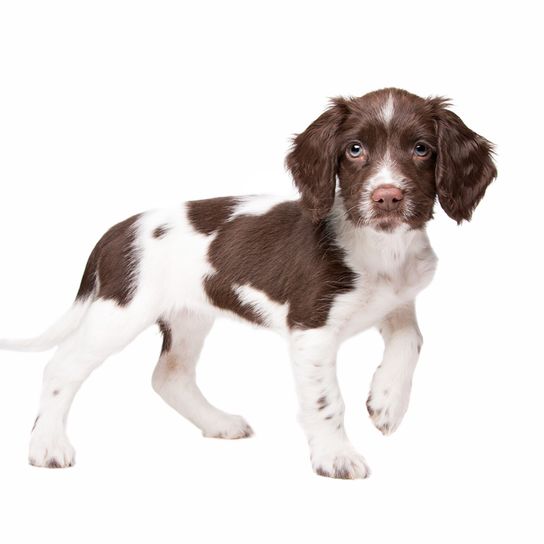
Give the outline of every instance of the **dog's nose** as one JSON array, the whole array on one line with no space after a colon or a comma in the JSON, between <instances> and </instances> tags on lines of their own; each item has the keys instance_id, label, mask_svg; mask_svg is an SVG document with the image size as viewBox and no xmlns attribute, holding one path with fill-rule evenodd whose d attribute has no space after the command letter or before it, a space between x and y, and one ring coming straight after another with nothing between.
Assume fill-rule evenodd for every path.
<instances>
[{"instance_id":1,"label":"dog's nose","mask_svg":"<svg viewBox=\"0 0 544 544\"><path fill-rule=\"evenodd\" d=\"M373 191L371 197L377 207L382 210L391 211L397 209L403 199L403 194L402 190L391 185L382 185Z\"/></svg>"}]
</instances>

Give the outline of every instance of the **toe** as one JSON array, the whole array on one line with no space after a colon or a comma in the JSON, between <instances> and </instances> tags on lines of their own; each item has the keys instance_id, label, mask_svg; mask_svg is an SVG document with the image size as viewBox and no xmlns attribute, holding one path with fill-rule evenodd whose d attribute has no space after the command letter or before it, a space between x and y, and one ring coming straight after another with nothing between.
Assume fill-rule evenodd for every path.
<instances>
[{"instance_id":1,"label":"toe","mask_svg":"<svg viewBox=\"0 0 544 544\"><path fill-rule=\"evenodd\" d=\"M365 479L370 475L370 471L363 457L355 452L341 453L333 455L319 456L315 457L313 462L314 470L318 475L331 478L348 480L349 479Z\"/></svg>"}]
</instances>

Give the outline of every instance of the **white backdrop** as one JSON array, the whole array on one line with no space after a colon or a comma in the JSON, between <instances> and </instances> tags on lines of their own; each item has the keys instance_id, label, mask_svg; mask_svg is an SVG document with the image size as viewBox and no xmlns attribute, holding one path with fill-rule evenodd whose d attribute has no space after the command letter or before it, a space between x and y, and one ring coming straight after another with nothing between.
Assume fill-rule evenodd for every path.
<instances>
[{"instance_id":1,"label":"white backdrop","mask_svg":"<svg viewBox=\"0 0 544 544\"><path fill-rule=\"evenodd\" d=\"M93 374L76 398L67 430L77 452L77 467L66 470L40 470L26 465L28 439L38 402L42 369L49 355L0 352L0 541L10 543L127 542L327 542L357 543L542 542L542 429L543 398L542 313L542 96L541 69L542 33L533 3L518 1L510 11L497 2L217 2L109 1L0 2L0 337L39 333L72 303L87 256L99 236L114 223L138 211L195 198L248 193L292 194L291 180L282 166L290 135L304 129L325 107L329 96L361 94L385 86L399 86L422 95L447 95L466 124L497 144L499 176L469 224L458 227L440 211L428 229L440 262L435 282L417 300L425 342L407 417L397 434L385 439L372 425L364 406L370 378L381 357L381 339L372 330L346 343L340 353L339 376L347 404L346 429L374 471L367 481L333 481L312 474L305 441L296 419L296 402L285 346L278 336L235 323L218 321L206 345L199 368L199 382L210 400L225 410L244 415L257 432L253 439L229 442L202 438L197 430L172 411L152 391L149 379L161 345L158 330L149 330Z\"/></svg>"}]
</instances>

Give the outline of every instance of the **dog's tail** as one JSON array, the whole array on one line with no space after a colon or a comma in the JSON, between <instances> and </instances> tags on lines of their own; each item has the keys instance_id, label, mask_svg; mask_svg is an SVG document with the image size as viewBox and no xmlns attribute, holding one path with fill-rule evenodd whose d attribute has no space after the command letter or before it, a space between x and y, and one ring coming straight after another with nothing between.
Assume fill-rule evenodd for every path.
<instances>
[{"instance_id":1,"label":"dog's tail","mask_svg":"<svg viewBox=\"0 0 544 544\"><path fill-rule=\"evenodd\" d=\"M46 351L56 346L74 332L78 328L90 305L95 299L97 287L97 266L99 254L98 248L94 248L88 260L74 304L68 310L58 321L51 326L43 333L33 338L17 339L0 339L0 350L25 351L33 352Z\"/></svg>"},{"instance_id":2,"label":"dog's tail","mask_svg":"<svg viewBox=\"0 0 544 544\"><path fill-rule=\"evenodd\" d=\"M0 350L25 351L34 352L45 351L54 347L76 330L80 324L91 302L91 296L85 300L76 300L72 306L60 319L41 334L33 338L17 339L0 339Z\"/></svg>"}]
</instances>

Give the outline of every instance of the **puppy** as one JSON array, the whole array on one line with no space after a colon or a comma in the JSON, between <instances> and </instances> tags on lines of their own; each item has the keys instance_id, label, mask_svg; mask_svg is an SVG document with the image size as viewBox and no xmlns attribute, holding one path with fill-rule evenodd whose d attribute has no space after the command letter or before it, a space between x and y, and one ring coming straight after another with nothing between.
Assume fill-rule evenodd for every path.
<instances>
[{"instance_id":1,"label":"puppy","mask_svg":"<svg viewBox=\"0 0 544 544\"><path fill-rule=\"evenodd\" d=\"M170 406L202 430L203 436L230 439L249 437L253 431L242 417L226 413L209 404L195 382L195 367L205 339L216 316L229 316L280 332L288 341L300 406L300 420L307 437L314 471L323 476L346 479L364 478L370 473L364 459L352 446L344 430L344 407L336 376L336 352L344 340L368 328L378 326L385 343L384 358L374 375L366 405L374 425L386 435L395 431L407 410L413 374L422 344L414 307L415 297L432 279L437 261L424 227L432 217L436 197L446 213L458 223L469 218L496 174L491 143L468 128L442 98L424 99L397 88L376 91L357 98L333 100L330 108L295 138L286 162L301 196L298 201L259 196L217 198L190 202L174 208L138 214L114 226L99 240L88 260L74 304L62 318L41 336L26 340L1 340L0 349L45 350L58 346L45 370L41 400L31 439L29 458L31 465L54 468L68 467L74 464L74 451L64 431L71 402L85 378L109 356L119 351L150 325L158 324L163 336L162 350L152 378L153 388Z\"/></svg>"}]
</instances>

